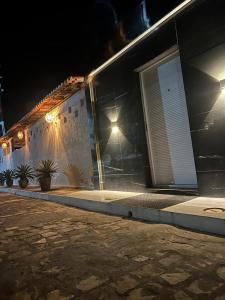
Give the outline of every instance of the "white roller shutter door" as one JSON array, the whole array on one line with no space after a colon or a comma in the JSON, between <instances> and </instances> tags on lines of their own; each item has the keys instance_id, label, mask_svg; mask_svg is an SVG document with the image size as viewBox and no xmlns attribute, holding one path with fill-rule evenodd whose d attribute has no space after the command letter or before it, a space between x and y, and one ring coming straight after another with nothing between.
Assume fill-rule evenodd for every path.
<instances>
[{"instance_id":1,"label":"white roller shutter door","mask_svg":"<svg viewBox=\"0 0 225 300\"><path fill-rule=\"evenodd\" d=\"M180 59L177 54L145 70L141 73L143 101L144 107L147 130L147 135L149 147L149 154L154 184L159 185L196 186L197 182L190 130L188 115L181 68Z\"/></svg>"}]
</instances>

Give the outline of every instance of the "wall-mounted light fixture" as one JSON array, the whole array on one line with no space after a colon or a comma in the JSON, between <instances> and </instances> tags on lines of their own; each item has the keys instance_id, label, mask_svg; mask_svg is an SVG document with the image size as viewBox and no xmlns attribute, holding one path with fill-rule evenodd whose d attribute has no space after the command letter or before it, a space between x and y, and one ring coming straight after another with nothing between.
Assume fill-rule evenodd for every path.
<instances>
[{"instance_id":1,"label":"wall-mounted light fixture","mask_svg":"<svg viewBox=\"0 0 225 300\"><path fill-rule=\"evenodd\" d=\"M2 143L2 148L3 150L7 149L7 143L5 142Z\"/></svg>"},{"instance_id":2,"label":"wall-mounted light fixture","mask_svg":"<svg viewBox=\"0 0 225 300\"><path fill-rule=\"evenodd\" d=\"M119 132L119 128L117 124L115 123L113 123L111 129L112 127L112 132L113 134L117 134Z\"/></svg>"},{"instance_id":3,"label":"wall-mounted light fixture","mask_svg":"<svg viewBox=\"0 0 225 300\"><path fill-rule=\"evenodd\" d=\"M46 122L51 123L55 121L56 117L55 115L51 113L47 113L45 116L45 118Z\"/></svg>"},{"instance_id":4,"label":"wall-mounted light fixture","mask_svg":"<svg viewBox=\"0 0 225 300\"><path fill-rule=\"evenodd\" d=\"M222 93L225 94L225 79L224 79L220 81L220 88Z\"/></svg>"},{"instance_id":5,"label":"wall-mounted light fixture","mask_svg":"<svg viewBox=\"0 0 225 300\"><path fill-rule=\"evenodd\" d=\"M22 131L18 131L17 136L19 140L22 140L24 137L24 135Z\"/></svg>"}]
</instances>

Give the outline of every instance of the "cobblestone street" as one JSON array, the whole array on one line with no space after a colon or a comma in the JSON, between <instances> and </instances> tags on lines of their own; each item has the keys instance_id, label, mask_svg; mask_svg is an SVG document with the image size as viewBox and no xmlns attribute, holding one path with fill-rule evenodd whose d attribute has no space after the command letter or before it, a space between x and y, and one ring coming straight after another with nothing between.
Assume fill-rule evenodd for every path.
<instances>
[{"instance_id":1,"label":"cobblestone street","mask_svg":"<svg viewBox=\"0 0 225 300\"><path fill-rule=\"evenodd\" d=\"M112 300L123 299L134 300L167 299L183 300L194 299L206 299L225 300L225 239L222 238L184 230L167 225L147 223L80 210L53 203L29 199L1 193L0 198L0 224L1 228L0 243L0 300L66 300L73 299L82 300L87 299Z\"/></svg>"}]
</instances>

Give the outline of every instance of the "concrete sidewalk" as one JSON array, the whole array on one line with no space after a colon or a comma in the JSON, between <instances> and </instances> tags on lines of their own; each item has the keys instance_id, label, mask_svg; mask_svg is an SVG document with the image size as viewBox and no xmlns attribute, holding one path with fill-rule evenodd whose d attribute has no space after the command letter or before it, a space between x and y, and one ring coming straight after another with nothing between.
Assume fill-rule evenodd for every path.
<instances>
[{"instance_id":1,"label":"concrete sidewalk","mask_svg":"<svg viewBox=\"0 0 225 300\"><path fill-rule=\"evenodd\" d=\"M177 195L150 193L140 193L113 191L80 190L65 188L58 188L46 193L41 192L39 188L31 187L25 191L18 188L11 188L1 187L0 192L3 192L36 199L51 201L87 210L115 215L130 217L141 220L175 225L204 232L216 234L225 235L225 198L203 197Z\"/></svg>"}]
</instances>

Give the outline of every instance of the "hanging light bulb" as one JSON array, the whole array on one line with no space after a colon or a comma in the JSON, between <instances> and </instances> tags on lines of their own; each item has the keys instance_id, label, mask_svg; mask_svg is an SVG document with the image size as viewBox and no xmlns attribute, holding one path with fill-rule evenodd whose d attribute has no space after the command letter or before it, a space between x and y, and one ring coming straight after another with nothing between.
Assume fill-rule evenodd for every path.
<instances>
[{"instance_id":1,"label":"hanging light bulb","mask_svg":"<svg viewBox=\"0 0 225 300\"><path fill-rule=\"evenodd\" d=\"M24 135L22 131L18 131L17 136L19 140L22 140L24 136Z\"/></svg>"}]
</instances>

